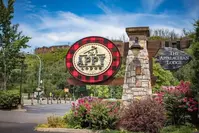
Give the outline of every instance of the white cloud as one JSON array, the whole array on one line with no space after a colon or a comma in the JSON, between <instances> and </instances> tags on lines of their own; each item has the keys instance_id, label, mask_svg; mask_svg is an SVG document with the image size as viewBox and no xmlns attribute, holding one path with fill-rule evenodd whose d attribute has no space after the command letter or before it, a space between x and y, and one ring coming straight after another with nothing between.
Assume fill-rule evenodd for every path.
<instances>
[{"instance_id":1,"label":"white cloud","mask_svg":"<svg viewBox=\"0 0 199 133\"><path fill-rule=\"evenodd\" d=\"M73 13L69 12L56 12L55 14L51 14L47 12L37 15L33 15L29 18L35 20L33 21L37 23L20 23L20 30L22 30L25 35L32 37L29 43L32 47L32 48L46 46L56 45L72 43L84 37L89 36L100 36L117 39L121 38L121 36L125 34L126 38L125 27L148 26L151 28L159 29L161 28L173 30L174 29L177 33L181 33L183 28L191 28L186 26L188 22L187 19L181 20L179 16L171 16L164 14L160 15L154 14L129 13L105 15L85 16L79 16Z\"/></svg>"},{"instance_id":2,"label":"white cloud","mask_svg":"<svg viewBox=\"0 0 199 133\"><path fill-rule=\"evenodd\" d=\"M26 11L33 11L34 10L36 6L32 4L31 0L22 0L24 1L20 3L22 8Z\"/></svg>"},{"instance_id":3,"label":"white cloud","mask_svg":"<svg viewBox=\"0 0 199 133\"><path fill-rule=\"evenodd\" d=\"M100 0L97 6L98 6L104 13L109 14L113 12L101 1Z\"/></svg>"},{"instance_id":4,"label":"white cloud","mask_svg":"<svg viewBox=\"0 0 199 133\"><path fill-rule=\"evenodd\" d=\"M165 1L163 0L142 0L142 4L145 10L151 11L155 10L159 5L160 7L160 3L161 4Z\"/></svg>"}]
</instances>

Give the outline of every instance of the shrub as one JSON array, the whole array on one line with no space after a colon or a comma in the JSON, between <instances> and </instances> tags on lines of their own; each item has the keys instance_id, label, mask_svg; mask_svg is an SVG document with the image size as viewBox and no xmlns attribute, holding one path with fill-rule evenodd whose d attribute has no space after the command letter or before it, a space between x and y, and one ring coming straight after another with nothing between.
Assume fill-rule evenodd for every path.
<instances>
[{"instance_id":1,"label":"shrub","mask_svg":"<svg viewBox=\"0 0 199 133\"><path fill-rule=\"evenodd\" d=\"M190 125L185 125L183 126L168 126L163 128L160 132L161 133L194 133L192 132L197 131L196 127L195 129L194 126Z\"/></svg>"},{"instance_id":2,"label":"shrub","mask_svg":"<svg viewBox=\"0 0 199 133\"><path fill-rule=\"evenodd\" d=\"M72 108L70 112L71 113L66 114L64 117L65 122L70 126L68 127L79 128L84 128L101 129L105 129L107 128L114 129L116 122L118 118L119 104L118 102L105 102L100 99L94 98L86 97L78 100L78 103L72 103Z\"/></svg>"},{"instance_id":3,"label":"shrub","mask_svg":"<svg viewBox=\"0 0 199 133\"><path fill-rule=\"evenodd\" d=\"M18 103L19 105L20 95L18 90L1 90L0 93L0 107L4 109L11 109L17 107Z\"/></svg>"},{"instance_id":4,"label":"shrub","mask_svg":"<svg viewBox=\"0 0 199 133\"><path fill-rule=\"evenodd\" d=\"M94 129L115 129L116 125L116 123L119 117L118 118L119 114L119 104L120 106L119 102L96 102L96 101L92 104L92 108L90 112L89 119L91 122L91 127Z\"/></svg>"},{"instance_id":5,"label":"shrub","mask_svg":"<svg viewBox=\"0 0 199 133\"><path fill-rule=\"evenodd\" d=\"M105 130L99 133L144 133L142 132L130 132L123 130L119 131L121 130Z\"/></svg>"},{"instance_id":6,"label":"shrub","mask_svg":"<svg viewBox=\"0 0 199 133\"><path fill-rule=\"evenodd\" d=\"M144 99L135 101L126 108L122 113L122 115L118 126L126 130L136 132L148 132L155 133L159 132L162 127L164 124L166 118L165 117L165 111L163 106L154 100L152 100L151 98L148 98Z\"/></svg>"},{"instance_id":7,"label":"shrub","mask_svg":"<svg viewBox=\"0 0 199 133\"><path fill-rule=\"evenodd\" d=\"M65 128L66 126L65 122L64 122L63 118L56 116L51 116L47 118L48 124L47 122L48 127L53 128Z\"/></svg>"},{"instance_id":8,"label":"shrub","mask_svg":"<svg viewBox=\"0 0 199 133\"><path fill-rule=\"evenodd\" d=\"M81 120L77 119L77 117L74 117L74 113L71 109L70 112L65 114L63 118L68 127L69 128L73 128L77 129L82 128L81 125Z\"/></svg>"},{"instance_id":9,"label":"shrub","mask_svg":"<svg viewBox=\"0 0 199 133\"><path fill-rule=\"evenodd\" d=\"M167 120L166 124L169 125L182 125L188 122L190 122L191 118L190 116L190 112L192 113L197 111L198 110L197 105L197 101L190 96L191 92L190 91L190 83L181 81L179 85L174 87L163 87L161 93L160 91L155 99L155 100L164 105L165 108L167 113Z\"/></svg>"}]
</instances>

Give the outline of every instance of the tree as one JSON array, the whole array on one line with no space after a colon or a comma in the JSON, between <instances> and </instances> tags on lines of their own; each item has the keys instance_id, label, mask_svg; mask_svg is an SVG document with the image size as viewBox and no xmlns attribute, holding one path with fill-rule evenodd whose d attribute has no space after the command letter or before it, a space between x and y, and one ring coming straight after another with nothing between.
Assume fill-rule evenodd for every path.
<instances>
[{"instance_id":1,"label":"tree","mask_svg":"<svg viewBox=\"0 0 199 133\"><path fill-rule=\"evenodd\" d=\"M174 31L175 30L171 31L167 29L156 29L154 30L150 30L150 33L151 37L149 37L149 40L173 40L178 39L181 37Z\"/></svg>"},{"instance_id":2,"label":"tree","mask_svg":"<svg viewBox=\"0 0 199 133\"><path fill-rule=\"evenodd\" d=\"M153 92L156 92L160 90L161 88L161 86L171 86L176 85L178 84L178 80L174 77L170 71L166 70L165 70L161 67L159 63L155 63L153 60L153 72L154 76L158 77L157 78L156 83L153 87Z\"/></svg>"},{"instance_id":3,"label":"tree","mask_svg":"<svg viewBox=\"0 0 199 133\"><path fill-rule=\"evenodd\" d=\"M199 90L199 81L198 83L199 77L199 20L197 20L194 25L195 29L195 34L194 43L192 44L193 58L193 66L192 68L194 72L192 79L192 85L193 91L198 92Z\"/></svg>"},{"instance_id":4,"label":"tree","mask_svg":"<svg viewBox=\"0 0 199 133\"><path fill-rule=\"evenodd\" d=\"M4 3L3 0L0 0L0 39L2 42L1 41L0 60L0 69L1 75L0 75L3 80L3 83L2 88L6 90L7 86L8 83L13 70L19 65L20 59L20 52L21 48L27 48L28 46L26 43L28 42L30 38L22 35L22 32L18 32L18 29L19 25L17 24L12 24L12 20L14 16L14 4L15 0L8 0L8 2L7 7Z\"/></svg>"},{"instance_id":5,"label":"tree","mask_svg":"<svg viewBox=\"0 0 199 133\"><path fill-rule=\"evenodd\" d=\"M68 50L69 49L59 49L57 50L49 53L41 54L37 55L41 58L42 63L41 80L43 81L41 85L44 89L44 91L48 96L50 92L52 92L58 89L62 90L67 86L66 79L71 76L70 75L65 65L65 56ZM26 80L23 86L24 90L29 93L30 93L36 90L38 79L38 71L39 67L38 63L38 59L31 55L26 55L26 59L25 62L27 65L27 69L25 70L24 77Z\"/></svg>"}]
</instances>

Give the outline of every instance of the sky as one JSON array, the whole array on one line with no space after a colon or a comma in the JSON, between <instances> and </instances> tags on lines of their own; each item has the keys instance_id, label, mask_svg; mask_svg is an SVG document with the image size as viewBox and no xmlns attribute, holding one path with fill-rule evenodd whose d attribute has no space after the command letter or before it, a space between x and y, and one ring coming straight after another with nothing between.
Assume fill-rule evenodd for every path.
<instances>
[{"instance_id":1,"label":"sky","mask_svg":"<svg viewBox=\"0 0 199 133\"><path fill-rule=\"evenodd\" d=\"M15 7L15 11L14 15L13 24L17 23L20 25L19 29L26 35L32 38L28 43L31 47L30 49L34 50L37 47L57 45L72 44L82 38L88 36L102 36L111 39L121 39L124 35L126 40L128 39L125 29L126 27L147 26L151 29L165 29L174 30L177 34L182 34L182 29L193 30L193 26L194 20L199 19L199 0L16 0L14 7ZM8 0L4 0L5 3Z\"/></svg>"}]
</instances>

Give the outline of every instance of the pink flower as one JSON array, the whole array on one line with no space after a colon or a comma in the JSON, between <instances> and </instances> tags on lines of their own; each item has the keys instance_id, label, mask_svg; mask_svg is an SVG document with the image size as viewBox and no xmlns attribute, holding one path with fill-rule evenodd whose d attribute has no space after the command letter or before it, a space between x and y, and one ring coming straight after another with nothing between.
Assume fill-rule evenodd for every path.
<instances>
[{"instance_id":1,"label":"pink flower","mask_svg":"<svg viewBox=\"0 0 199 133\"><path fill-rule=\"evenodd\" d=\"M193 110L194 109L188 108L188 111L192 112Z\"/></svg>"},{"instance_id":2,"label":"pink flower","mask_svg":"<svg viewBox=\"0 0 199 133\"><path fill-rule=\"evenodd\" d=\"M183 102L187 102L187 98L185 98L187 97L183 98Z\"/></svg>"}]
</instances>

